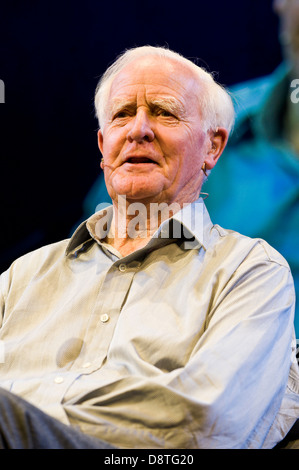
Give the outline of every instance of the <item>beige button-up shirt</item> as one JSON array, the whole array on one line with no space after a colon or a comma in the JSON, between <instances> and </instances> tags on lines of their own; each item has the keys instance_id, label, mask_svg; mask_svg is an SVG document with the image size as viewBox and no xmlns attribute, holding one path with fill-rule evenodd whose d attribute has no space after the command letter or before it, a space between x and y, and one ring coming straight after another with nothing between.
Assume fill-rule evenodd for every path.
<instances>
[{"instance_id":1,"label":"beige button-up shirt","mask_svg":"<svg viewBox=\"0 0 299 470\"><path fill-rule=\"evenodd\" d=\"M270 448L282 439L299 415L298 374L293 333L294 292L292 276L285 260L264 241L249 238L212 224L203 202L199 199L162 224L146 247L123 258L102 241L100 212L95 214L78 228L71 239L43 247L20 258L1 276L0 333L2 360L0 367L0 385L21 396L64 423L77 425L84 431L122 448Z\"/></svg>"}]
</instances>

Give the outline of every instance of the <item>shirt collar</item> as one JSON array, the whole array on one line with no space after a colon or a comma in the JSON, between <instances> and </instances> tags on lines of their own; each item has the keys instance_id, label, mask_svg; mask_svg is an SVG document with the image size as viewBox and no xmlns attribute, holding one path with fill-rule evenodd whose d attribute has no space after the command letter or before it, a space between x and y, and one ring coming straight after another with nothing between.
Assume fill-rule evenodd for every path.
<instances>
[{"instance_id":1,"label":"shirt collar","mask_svg":"<svg viewBox=\"0 0 299 470\"><path fill-rule=\"evenodd\" d=\"M184 247L187 249L198 248L202 246L206 250L211 229L213 225L211 221L206 207L202 198L199 199L189 204L185 204L181 210L176 213L169 219L164 222L157 231L163 233L169 231L169 226L171 222L173 225L173 237L184 241Z\"/></svg>"},{"instance_id":2,"label":"shirt collar","mask_svg":"<svg viewBox=\"0 0 299 470\"><path fill-rule=\"evenodd\" d=\"M184 248L189 249L200 248L201 246L206 250L211 230L213 226L203 200L204 199L200 198L192 203L183 205L182 209L176 213L169 219L163 222L151 239L166 239L170 237L173 240L180 240L184 242ZM66 255L72 254L77 254L80 250L84 250L86 246L95 241L100 242L105 237L110 226L113 214L113 206L110 205L105 208L97 212L79 225L72 236L66 248Z\"/></svg>"}]
</instances>

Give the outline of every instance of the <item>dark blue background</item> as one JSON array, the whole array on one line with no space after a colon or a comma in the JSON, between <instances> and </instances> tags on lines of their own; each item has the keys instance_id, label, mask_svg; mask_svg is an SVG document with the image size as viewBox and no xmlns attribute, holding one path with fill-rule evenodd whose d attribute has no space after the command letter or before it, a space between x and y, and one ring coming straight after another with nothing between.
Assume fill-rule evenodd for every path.
<instances>
[{"instance_id":1,"label":"dark blue background","mask_svg":"<svg viewBox=\"0 0 299 470\"><path fill-rule=\"evenodd\" d=\"M282 61L278 38L278 19L272 11L272 0L212 1L141 1L123 2L87 0L83 2L69 1L12 1L0 4L0 77L5 83L5 104L0 104L1 207L1 234L0 271L5 270L16 257L39 246L65 238L81 215L82 201L100 171L99 162L100 157L96 141L97 123L94 116L93 101L94 90L100 76L117 55L126 48L145 44L166 45L190 58L200 58L199 63L217 74L218 81L228 86L241 81L269 73Z\"/></svg>"}]
</instances>

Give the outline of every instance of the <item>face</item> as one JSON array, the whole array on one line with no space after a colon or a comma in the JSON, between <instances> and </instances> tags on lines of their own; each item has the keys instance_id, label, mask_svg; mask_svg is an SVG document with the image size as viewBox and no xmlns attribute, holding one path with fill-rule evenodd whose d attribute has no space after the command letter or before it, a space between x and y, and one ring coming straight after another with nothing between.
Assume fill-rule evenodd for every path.
<instances>
[{"instance_id":1,"label":"face","mask_svg":"<svg viewBox=\"0 0 299 470\"><path fill-rule=\"evenodd\" d=\"M171 202L188 203L198 198L203 178L201 168L211 147L211 140L207 134L202 131L202 122L200 117L198 96L202 91L192 72L185 66L175 61L162 61L158 58L147 57L135 61L123 69L114 79L109 96L106 120L98 135L99 146L104 159L103 169L107 188L112 200L116 201L118 195L125 195L128 200L173 203ZM214 164L207 162L207 168L211 168Z\"/></svg>"},{"instance_id":2,"label":"face","mask_svg":"<svg viewBox=\"0 0 299 470\"><path fill-rule=\"evenodd\" d=\"M299 73L299 0L274 0L273 5L274 9L278 14L280 18L280 35L281 41L286 59L288 59L293 67L297 78Z\"/></svg>"}]
</instances>

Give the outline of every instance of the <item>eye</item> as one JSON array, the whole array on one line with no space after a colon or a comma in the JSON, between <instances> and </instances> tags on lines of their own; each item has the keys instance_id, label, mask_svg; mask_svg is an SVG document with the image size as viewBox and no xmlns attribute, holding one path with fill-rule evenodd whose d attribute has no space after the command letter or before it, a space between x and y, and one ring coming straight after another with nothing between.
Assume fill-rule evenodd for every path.
<instances>
[{"instance_id":1,"label":"eye","mask_svg":"<svg viewBox=\"0 0 299 470\"><path fill-rule=\"evenodd\" d=\"M124 110L117 112L113 117L113 119L121 118L119 119L127 117L129 115L128 111Z\"/></svg>"},{"instance_id":2,"label":"eye","mask_svg":"<svg viewBox=\"0 0 299 470\"><path fill-rule=\"evenodd\" d=\"M170 117L174 117L172 113L169 111L165 110L161 110L159 114L162 116L168 117L172 116Z\"/></svg>"},{"instance_id":3,"label":"eye","mask_svg":"<svg viewBox=\"0 0 299 470\"><path fill-rule=\"evenodd\" d=\"M135 114L136 110L136 106L132 105L124 105L117 108L115 110L114 115L112 112L112 120L122 120L127 118L130 117Z\"/></svg>"},{"instance_id":4,"label":"eye","mask_svg":"<svg viewBox=\"0 0 299 470\"><path fill-rule=\"evenodd\" d=\"M156 113L157 115L163 117L176 119L176 116L170 111L166 109L160 108L156 111Z\"/></svg>"}]
</instances>

